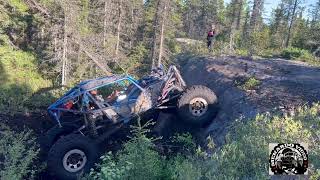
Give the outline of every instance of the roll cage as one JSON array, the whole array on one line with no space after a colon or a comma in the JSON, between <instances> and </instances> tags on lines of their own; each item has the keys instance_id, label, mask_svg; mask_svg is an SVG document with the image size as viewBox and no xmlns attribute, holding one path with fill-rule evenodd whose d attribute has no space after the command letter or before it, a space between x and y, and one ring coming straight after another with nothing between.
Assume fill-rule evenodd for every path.
<instances>
[{"instance_id":1,"label":"roll cage","mask_svg":"<svg viewBox=\"0 0 320 180\"><path fill-rule=\"evenodd\" d=\"M133 77L128 75L122 76L118 76L109 76L101 78L89 80L82 82L75 87L70 90L64 95L54 103L48 107L48 112L51 117L56 120L59 126L61 126L60 120L62 113L67 112L78 114L86 114L100 112L111 107L111 105L107 103L103 103L107 106L102 106L93 96L90 91L98 89L102 87L109 86L116 83L120 83L124 81L127 81L131 83L131 85L135 87L135 89L140 89L142 92L145 91ZM64 106L69 102L74 104L78 104L76 108L69 109ZM100 107L97 109L89 109L89 103L94 103L95 106ZM127 97L130 98L130 92ZM137 100L135 99L131 99L132 101ZM118 106L116 104L112 106Z\"/></svg>"},{"instance_id":2,"label":"roll cage","mask_svg":"<svg viewBox=\"0 0 320 180\"><path fill-rule=\"evenodd\" d=\"M62 114L67 112L75 114L93 114L102 112L108 109L110 109L111 105L107 103L104 103L105 106L101 106L101 105L90 93L90 91L94 90L117 83L121 83L123 81L127 81L133 86L132 88L133 90L127 94L128 102L132 103L136 101L135 97L132 95L134 92L134 90L140 90L143 92L148 91L152 97L156 97L156 99L152 99L153 103L152 107L161 109L166 108L170 107L162 105L180 96L181 92L183 92L186 87L186 83L181 76L179 70L174 66L170 66L166 74L162 68L153 69L151 75L145 77L139 80L134 79L131 75L118 75L108 76L100 78L84 81L80 83L69 91L54 103L48 107L48 113L52 119L54 119L58 124L61 128L61 118ZM99 108L91 109L89 108L90 103L92 103ZM119 107L125 104L113 104L112 107ZM68 104L72 103L72 108L68 108Z\"/></svg>"}]
</instances>

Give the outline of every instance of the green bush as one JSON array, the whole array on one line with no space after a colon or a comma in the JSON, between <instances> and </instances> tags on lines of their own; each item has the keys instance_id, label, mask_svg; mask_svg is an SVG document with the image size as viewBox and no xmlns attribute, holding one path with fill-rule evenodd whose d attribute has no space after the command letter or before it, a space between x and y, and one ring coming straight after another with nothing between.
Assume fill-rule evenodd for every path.
<instances>
[{"instance_id":1,"label":"green bush","mask_svg":"<svg viewBox=\"0 0 320 180\"><path fill-rule=\"evenodd\" d=\"M269 58L278 57L281 52L279 49L267 48L269 49L265 49L261 52L261 56L265 58Z\"/></svg>"},{"instance_id":2,"label":"green bush","mask_svg":"<svg viewBox=\"0 0 320 180\"><path fill-rule=\"evenodd\" d=\"M171 142L172 142L180 147L181 150L185 152L189 152L194 153L195 150L197 146L191 134L189 133L184 133L180 134L176 134L171 138Z\"/></svg>"},{"instance_id":3,"label":"green bush","mask_svg":"<svg viewBox=\"0 0 320 180\"><path fill-rule=\"evenodd\" d=\"M257 88L261 83L262 82L254 77L250 77L248 78L240 78L235 81L235 85L239 88L243 90L253 90L257 89Z\"/></svg>"},{"instance_id":4,"label":"green bush","mask_svg":"<svg viewBox=\"0 0 320 180\"><path fill-rule=\"evenodd\" d=\"M178 155L167 162L167 164L166 168L170 175L169 177L170 179L183 180L193 180L200 179L202 176L202 169L204 166L200 160L191 156L187 157L183 155L179 154Z\"/></svg>"},{"instance_id":5,"label":"green bush","mask_svg":"<svg viewBox=\"0 0 320 180\"><path fill-rule=\"evenodd\" d=\"M128 59L123 62L126 62L122 64L122 65L128 73L139 75L140 75L144 74L148 69L149 71L149 65L146 65L144 62L147 56L147 52L148 52L147 48L144 44L140 43L138 45L133 48L129 54Z\"/></svg>"},{"instance_id":6,"label":"green bush","mask_svg":"<svg viewBox=\"0 0 320 180\"><path fill-rule=\"evenodd\" d=\"M310 179L317 180L320 176L320 106L318 103L309 108L307 107L298 108L294 116L281 116L259 115L254 120L238 120L229 127L231 131L226 137L226 144L216 150L214 143L208 138L210 152L199 147L190 153L190 149L181 148L187 150L184 152L179 151L176 155L161 156L155 149L155 145L151 139L146 137L144 130L140 128L133 139L126 143L123 150L114 157L109 154L103 157L105 161L98 167L101 169L91 174L96 179L173 179L181 180L208 179L269 179L268 171L269 165L269 143L290 143L303 142L308 144L310 162L309 169ZM176 136L175 140L195 148L194 143L190 142L193 138L187 134Z\"/></svg>"},{"instance_id":7,"label":"green bush","mask_svg":"<svg viewBox=\"0 0 320 180\"><path fill-rule=\"evenodd\" d=\"M268 28L264 27L263 28L261 31L258 31L251 33L248 39L249 47L248 45L249 53L252 55L261 55L261 54L263 50L268 48L269 44L267 40L268 39L270 39L270 33Z\"/></svg>"},{"instance_id":8,"label":"green bush","mask_svg":"<svg viewBox=\"0 0 320 180\"><path fill-rule=\"evenodd\" d=\"M177 54L181 53L182 51L181 47L182 48L179 44L180 43L178 43L174 40L169 40L168 47L170 50L174 55Z\"/></svg>"},{"instance_id":9,"label":"green bush","mask_svg":"<svg viewBox=\"0 0 320 180\"><path fill-rule=\"evenodd\" d=\"M155 144L152 142L156 139L149 138L145 135L149 131L147 128L150 124L149 122L142 126L141 126L139 120L138 126L134 127L132 131L134 136L126 143L124 145L123 149L114 156L109 153L102 157L103 162L98 167L98 171L92 171L90 176L94 179L104 179L108 180L117 179L137 179L141 180L148 179L162 179L166 176L166 172L164 166L164 159L155 149Z\"/></svg>"},{"instance_id":10,"label":"green bush","mask_svg":"<svg viewBox=\"0 0 320 180\"><path fill-rule=\"evenodd\" d=\"M302 49L291 47L289 48L287 48L282 51L280 56L287 59L299 60L300 61L306 62L311 65L318 66L320 66L320 59L311 54L309 51Z\"/></svg>"},{"instance_id":11,"label":"green bush","mask_svg":"<svg viewBox=\"0 0 320 180\"><path fill-rule=\"evenodd\" d=\"M30 100L33 94L43 88L47 88L52 85L50 81L45 79L39 74L36 66L37 62L35 56L31 53L20 50L15 50L8 46L2 46L0 49L0 111L5 112L9 112L26 111L28 108L27 103L32 103ZM40 105L39 102L43 102L46 106L47 105L45 101L37 101L38 105Z\"/></svg>"},{"instance_id":12,"label":"green bush","mask_svg":"<svg viewBox=\"0 0 320 180\"><path fill-rule=\"evenodd\" d=\"M288 59L293 59L306 60L313 59L313 57L311 53L306 50L292 47L291 47L284 49L281 54L282 57Z\"/></svg>"},{"instance_id":13,"label":"green bush","mask_svg":"<svg viewBox=\"0 0 320 180\"><path fill-rule=\"evenodd\" d=\"M268 150L268 143L274 142L281 143L289 143L304 142L309 144L309 157L314 167L310 169L310 175L316 176L315 171L320 168L320 151L319 153L320 143L319 139L320 132L319 128L320 122L320 105L314 105L313 107L309 108L304 107L297 110L296 114L292 117L286 116L285 117L260 115L255 118L255 120L247 122L237 121L232 127L233 131L227 138L228 142L222 149L213 156L216 169L214 170L224 175L228 175L230 178L233 177L257 179L264 179L268 177L268 161L265 160L269 157Z\"/></svg>"},{"instance_id":14,"label":"green bush","mask_svg":"<svg viewBox=\"0 0 320 180\"><path fill-rule=\"evenodd\" d=\"M248 56L248 54L249 54L247 49L236 49L236 55L241 56Z\"/></svg>"},{"instance_id":15,"label":"green bush","mask_svg":"<svg viewBox=\"0 0 320 180\"><path fill-rule=\"evenodd\" d=\"M203 55L208 53L208 49L205 42L199 41L198 42L191 44L193 43L188 44L184 44L182 47L184 52L196 55Z\"/></svg>"},{"instance_id":16,"label":"green bush","mask_svg":"<svg viewBox=\"0 0 320 180\"><path fill-rule=\"evenodd\" d=\"M97 165L97 168L100 170L97 172L92 170L88 177L83 178L86 179L98 179L96 180L103 179L109 180L120 179L126 177L126 173L131 169L132 169L132 163L128 162L127 161L125 165L120 165L117 161L117 160L111 152L109 152L103 156L100 157L101 161L102 160L101 164Z\"/></svg>"},{"instance_id":17,"label":"green bush","mask_svg":"<svg viewBox=\"0 0 320 180\"><path fill-rule=\"evenodd\" d=\"M310 179L318 179L320 174L320 143L319 139L320 135L320 109L320 105L316 104L310 108L304 107L298 109L294 116L290 116L281 117L277 116L259 115L252 121L237 121L229 128L233 130L226 137L227 142L221 149L213 153L206 159L199 157L190 157L174 160L174 165L170 168L174 170L174 174L182 176L189 173L191 177L196 176L198 180L202 178L209 179L269 179L268 171L269 165L268 160L269 156L268 143L288 143L303 142L308 143L309 147L310 169L309 174L311 175ZM173 179L184 179L177 176Z\"/></svg>"},{"instance_id":18,"label":"green bush","mask_svg":"<svg viewBox=\"0 0 320 180\"><path fill-rule=\"evenodd\" d=\"M0 123L0 179L13 180L28 179L32 179L34 175L37 171L35 166L37 165L35 162L37 155L39 151L37 146L35 142L35 139L32 135L30 131L14 132L4 125ZM38 165L37 170L40 166Z\"/></svg>"}]
</instances>

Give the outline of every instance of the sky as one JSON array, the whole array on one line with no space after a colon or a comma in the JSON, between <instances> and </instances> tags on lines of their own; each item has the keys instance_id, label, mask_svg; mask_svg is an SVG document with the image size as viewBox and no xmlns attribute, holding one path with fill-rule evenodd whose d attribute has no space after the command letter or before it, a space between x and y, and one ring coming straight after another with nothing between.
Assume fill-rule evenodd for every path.
<instances>
[{"instance_id":1,"label":"sky","mask_svg":"<svg viewBox=\"0 0 320 180\"><path fill-rule=\"evenodd\" d=\"M266 22L268 22L270 19L272 14L272 10L276 8L281 1L282 0L264 0L264 10L263 17ZM304 7L305 6L309 9L311 4L315 4L317 0L301 0ZM306 10L304 15L307 19L308 15L306 12L307 12ZM225 0L225 3L228 3L232 0ZM254 0L249 0L250 3L251 1L251 6L253 1Z\"/></svg>"}]
</instances>

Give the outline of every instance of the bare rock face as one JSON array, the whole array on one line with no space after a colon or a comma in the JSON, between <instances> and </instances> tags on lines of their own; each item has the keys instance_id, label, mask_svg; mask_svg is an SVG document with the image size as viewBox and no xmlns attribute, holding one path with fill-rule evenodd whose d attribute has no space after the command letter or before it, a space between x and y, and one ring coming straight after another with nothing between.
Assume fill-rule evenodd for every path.
<instances>
[{"instance_id":1,"label":"bare rock face","mask_svg":"<svg viewBox=\"0 0 320 180\"><path fill-rule=\"evenodd\" d=\"M218 144L223 144L225 135L228 131L228 127L231 123L240 118L249 119L255 117L257 113L274 112L292 113L295 108L299 106L320 101L320 68L310 66L301 62L279 59L263 59L253 60L249 58L231 57L183 57L184 65L182 65L181 70L183 76L188 85L196 85L200 84L210 87L217 95L219 99L219 105L220 109L217 116L205 132L210 134L216 139ZM249 89L241 88L240 82L248 78L253 78L260 83Z\"/></svg>"}]
</instances>

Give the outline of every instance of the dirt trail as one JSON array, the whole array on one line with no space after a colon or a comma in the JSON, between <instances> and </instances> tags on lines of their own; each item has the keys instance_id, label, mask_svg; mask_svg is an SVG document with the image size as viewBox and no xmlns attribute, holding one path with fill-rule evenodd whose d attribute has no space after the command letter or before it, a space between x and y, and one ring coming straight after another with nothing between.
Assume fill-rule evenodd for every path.
<instances>
[{"instance_id":1,"label":"dirt trail","mask_svg":"<svg viewBox=\"0 0 320 180\"><path fill-rule=\"evenodd\" d=\"M28 129L32 129L34 133L38 136L39 136L47 131L50 127L54 126L54 124L52 120L50 120L46 113L46 111L42 111L44 112L29 113L5 114L1 114L0 112L0 121L5 124L12 129L18 132Z\"/></svg>"},{"instance_id":2,"label":"dirt trail","mask_svg":"<svg viewBox=\"0 0 320 180\"><path fill-rule=\"evenodd\" d=\"M242 117L247 118L253 118L257 113L270 112L281 112L290 113L295 107L310 103L320 101L320 68L310 66L304 63L300 62L278 59L265 59L253 60L248 58L230 57L181 57L177 59L185 61L180 69L188 85L202 84L207 86L214 90L218 96L220 105L220 110L216 118L205 132L212 134L216 139L218 144L224 143L224 136L228 130L228 125L237 119ZM250 77L254 77L262 82L255 90L245 91L240 89L235 82L240 79L244 79Z\"/></svg>"}]
</instances>

